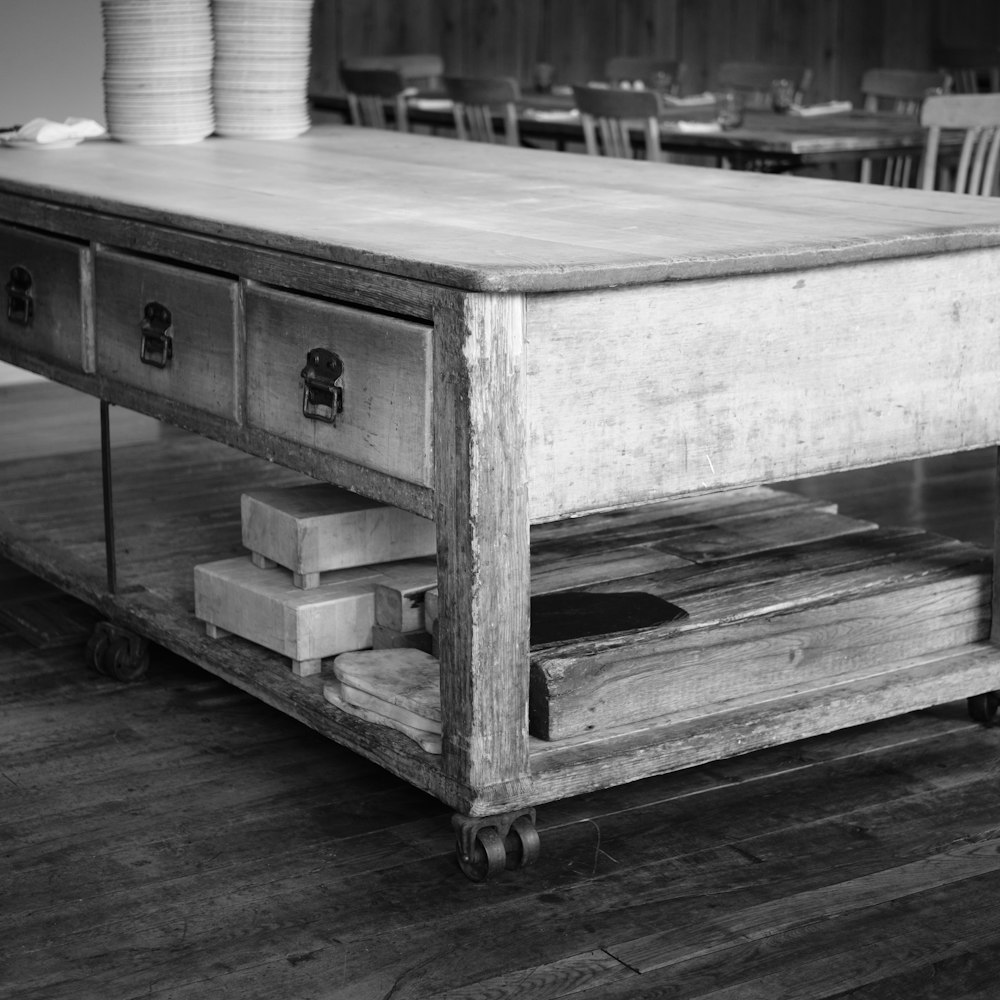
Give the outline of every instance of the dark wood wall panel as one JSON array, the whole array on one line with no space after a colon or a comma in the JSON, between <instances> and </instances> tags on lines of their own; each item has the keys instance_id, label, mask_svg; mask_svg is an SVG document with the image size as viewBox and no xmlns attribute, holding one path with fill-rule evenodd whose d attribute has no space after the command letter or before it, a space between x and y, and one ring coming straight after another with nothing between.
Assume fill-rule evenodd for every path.
<instances>
[{"instance_id":1,"label":"dark wood wall panel","mask_svg":"<svg viewBox=\"0 0 1000 1000\"><path fill-rule=\"evenodd\" d=\"M506 74L530 84L534 64L547 61L556 67L557 80L564 83L599 78L606 59L615 54L657 54L682 58L688 66L690 90L711 88L716 67L726 59L809 63L815 72L814 99L857 98L861 73L871 66L930 68L942 47L1000 47L1000 2L996 0L316 0L312 91L338 92L337 65L343 56L386 53L435 52L443 56L448 71L460 74Z\"/></svg>"}]
</instances>

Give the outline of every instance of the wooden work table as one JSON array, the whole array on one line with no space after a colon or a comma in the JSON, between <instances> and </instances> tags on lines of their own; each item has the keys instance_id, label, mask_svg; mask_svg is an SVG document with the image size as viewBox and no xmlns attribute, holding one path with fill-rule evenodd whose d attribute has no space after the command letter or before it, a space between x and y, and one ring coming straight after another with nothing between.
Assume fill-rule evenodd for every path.
<instances>
[{"instance_id":1,"label":"wooden work table","mask_svg":"<svg viewBox=\"0 0 1000 1000\"><path fill-rule=\"evenodd\" d=\"M435 519L438 542L444 754L434 758L395 733L344 715L323 701L315 679L293 677L272 657L208 640L191 614L187 576L166 599L139 569L113 594L92 561L59 557L52 541L0 520L3 551L143 632L436 795L467 816L488 818L603 786L1000 687L1000 662L988 638L876 680L871 670L815 692L703 708L551 743L528 734L530 531L567 518L1000 442L1000 302L1000 201L740 172L608 160L326 125L290 142L212 139L190 146L146 147L98 141L61 151L0 151L0 260L9 306L0 323L0 357L107 401L139 410L234 448ZM335 343L348 330L344 419L332 426L301 419L300 368L317 334ZM139 365L142 290L156 283L175 292L173 366ZM35 263L29 288L19 288L13 270L29 250ZM363 405L352 392L352 363L369 372ZM26 297L32 300L33 323L17 322Z\"/></svg>"}]
</instances>

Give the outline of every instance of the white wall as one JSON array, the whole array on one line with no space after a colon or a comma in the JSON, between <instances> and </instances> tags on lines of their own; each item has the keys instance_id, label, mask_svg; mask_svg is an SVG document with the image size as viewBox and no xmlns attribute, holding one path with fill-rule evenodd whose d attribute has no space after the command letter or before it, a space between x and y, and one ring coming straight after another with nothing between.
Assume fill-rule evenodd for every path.
<instances>
[{"instance_id":1,"label":"white wall","mask_svg":"<svg viewBox=\"0 0 1000 1000\"><path fill-rule=\"evenodd\" d=\"M0 4L0 126L19 124L38 116L60 120L69 116L89 117L104 122L102 82L103 52L100 0L3 0Z\"/></svg>"},{"instance_id":2,"label":"white wall","mask_svg":"<svg viewBox=\"0 0 1000 1000\"><path fill-rule=\"evenodd\" d=\"M104 122L102 81L103 48L100 0L3 0L0 4L0 127L21 124L37 116L61 120L69 116L88 117ZM30 375L0 362L0 385L26 380Z\"/></svg>"}]
</instances>

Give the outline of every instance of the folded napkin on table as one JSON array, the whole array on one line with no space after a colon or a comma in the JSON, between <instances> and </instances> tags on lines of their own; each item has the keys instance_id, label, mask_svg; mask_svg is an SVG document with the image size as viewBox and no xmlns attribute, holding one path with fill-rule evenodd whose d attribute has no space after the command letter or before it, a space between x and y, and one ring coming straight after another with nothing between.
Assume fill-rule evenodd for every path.
<instances>
[{"instance_id":1,"label":"folded napkin on table","mask_svg":"<svg viewBox=\"0 0 1000 1000\"><path fill-rule=\"evenodd\" d=\"M421 110L434 111L450 111L453 107L453 101L449 98L424 98L417 97L408 99L408 105L413 108Z\"/></svg>"},{"instance_id":2,"label":"folded napkin on table","mask_svg":"<svg viewBox=\"0 0 1000 1000\"><path fill-rule=\"evenodd\" d=\"M661 100L665 107L693 107L714 105L716 101L715 95L709 92L685 96L662 95Z\"/></svg>"},{"instance_id":3,"label":"folded napkin on table","mask_svg":"<svg viewBox=\"0 0 1000 1000\"><path fill-rule=\"evenodd\" d=\"M809 117L848 112L853 109L853 103L847 99L842 101L834 101L808 106L792 106L788 111L789 115Z\"/></svg>"},{"instance_id":4,"label":"folded napkin on table","mask_svg":"<svg viewBox=\"0 0 1000 1000\"><path fill-rule=\"evenodd\" d=\"M51 146L74 145L88 138L95 138L105 134L105 128L96 121L89 119L70 117L61 122L54 121L43 118L35 118L16 129L2 134L0 138L7 144Z\"/></svg>"},{"instance_id":5,"label":"folded napkin on table","mask_svg":"<svg viewBox=\"0 0 1000 1000\"><path fill-rule=\"evenodd\" d=\"M577 108L557 109L525 108L523 112L524 117L541 122L549 122L568 121L577 119L580 113Z\"/></svg>"},{"instance_id":6,"label":"folded napkin on table","mask_svg":"<svg viewBox=\"0 0 1000 1000\"><path fill-rule=\"evenodd\" d=\"M673 130L685 133L697 134L714 133L722 131L722 127L718 121L692 121L676 120L678 121L661 122L661 128L664 130Z\"/></svg>"}]
</instances>

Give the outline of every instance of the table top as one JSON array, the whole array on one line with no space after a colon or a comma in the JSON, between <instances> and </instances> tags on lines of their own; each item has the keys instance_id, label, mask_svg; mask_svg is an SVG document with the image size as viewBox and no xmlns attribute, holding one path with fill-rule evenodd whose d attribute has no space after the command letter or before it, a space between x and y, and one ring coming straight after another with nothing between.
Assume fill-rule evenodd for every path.
<instances>
[{"instance_id":1,"label":"table top","mask_svg":"<svg viewBox=\"0 0 1000 1000\"><path fill-rule=\"evenodd\" d=\"M526 292L567 290L818 267L858 261L1000 245L1000 200L849 183L465 143L452 139L335 125L319 126L297 139L260 141L219 138L182 146L143 146L96 139L64 150L0 149L0 218L13 218L17 196L25 195L61 206L85 209L463 289Z\"/></svg>"}]
</instances>

